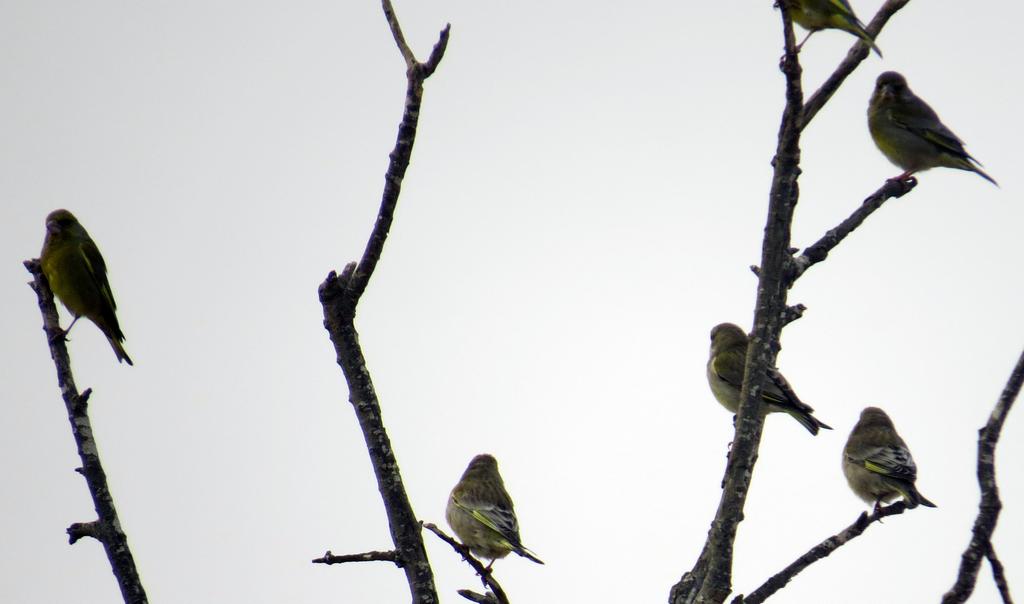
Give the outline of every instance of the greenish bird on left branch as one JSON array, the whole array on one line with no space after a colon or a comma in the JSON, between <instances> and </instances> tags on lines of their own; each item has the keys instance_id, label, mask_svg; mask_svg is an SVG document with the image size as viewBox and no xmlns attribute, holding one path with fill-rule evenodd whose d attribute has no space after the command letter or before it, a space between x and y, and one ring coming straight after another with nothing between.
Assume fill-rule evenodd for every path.
<instances>
[{"instance_id":1,"label":"greenish bird on left branch","mask_svg":"<svg viewBox=\"0 0 1024 604\"><path fill-rule=\"evenodd\" d=\"M106 264L95 243L73 214L66 209L58 209L48 215L45 222L46 233L40 258L41 268L53 292L74 317L64 335L68 333L78 319L84 316L93 322L108 339L118 360L133 364L122 344L125 339L115 314L116 304L107 277Z\"/></svg>"}]
</instances>

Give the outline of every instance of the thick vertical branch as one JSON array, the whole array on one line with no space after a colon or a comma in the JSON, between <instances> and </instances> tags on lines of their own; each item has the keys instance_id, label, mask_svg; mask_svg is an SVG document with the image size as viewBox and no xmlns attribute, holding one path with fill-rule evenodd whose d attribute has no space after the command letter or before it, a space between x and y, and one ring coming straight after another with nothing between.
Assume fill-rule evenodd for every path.
<instances>
[{"instance_id":1,"label":"thick vertical branch","mask_svg":"<svg viewBox=\"0 0 1024 604\"><path fill-rule=\"evenodd\" d=\"M90 522L73 524L67 530L72 544L82 537L91 537L101 541L126 604L144 604L148 601L124 532L121 527L99 455L88 414L88 400L92 390L88 389L81 393L77 389L70 366L70 361L52 292L37 260L30 260L24 264L34 278L30 285L36 293L52 358L55 364L58 383L65 405L82 466L77 470L86 480L98 519Z\"/></svg>"},{"instance_id":2,"label":"thick vertical branch","mask_svg":"<svg viewBox=\"0 0 1024 604\"><path fill-rule=\"evenodd\" d=\"M396 208L403 178L410 162L422 99L424 80L433 73L443 56L449 35L449 26L444 28L426 63L418 63L406 43L389 0L382 0L383 9L396 42L407 66L407 86L403 116L385 177L385 184L378 216L360 262L348 265L339 277L332 271L319 288L319 297L324 310L324 322L349 388L349 396L361 428L384 505L394 546L395 561L405 572L414 604L432 604L438 601L431 568L425 550L420 526L407 496L397 461L385 428L377 395L362 352L354 322L357 305L380 258Z\"/></svg>"},{"instance_id":3,"label":"thick vertical branch","mask_svg":"<svg viewBox=\"0 0 1024 604\"><path fill-rule=\"evenodd\" d=\"M1023 351L1001 395L986 424L979 433L977 474L981 492L979 511L972 530L972 538L961 559L961 563L955 583L942 599L943 604L965 603L973 592L981 562L990 555L994 576L1000 591L1008 596L1009 590L999 578L1003 575L1001 565L992 551L991 540L1002 505L995 476L995 451L1006 416L1012 407L1024 383L1024 353Z\"/></svg>"},{"instance_id":4,"label":"thick vertical branch","mask_svg":"<svg viewBox=\"0 0 1024 604\"><path fill-rule=\"evenodd\" d=\"M768 369L774 367L786 304L791 222L798 195L800 120L802 108L801 68L797 57L791 19L783 6L782 15L786 51L781 66L786 82L786 103L780 127L777 150L773 162L774 171L769 200L769 207L762 252L753 330L746 357L744 382L741 391L741 401L736 420L736 431L729 455L721 500L708 537L705 578L696 596L698 604L720 604L731 593L733 546L752 478L763 427L760 396Z\"/></svg>"}]
</instances>

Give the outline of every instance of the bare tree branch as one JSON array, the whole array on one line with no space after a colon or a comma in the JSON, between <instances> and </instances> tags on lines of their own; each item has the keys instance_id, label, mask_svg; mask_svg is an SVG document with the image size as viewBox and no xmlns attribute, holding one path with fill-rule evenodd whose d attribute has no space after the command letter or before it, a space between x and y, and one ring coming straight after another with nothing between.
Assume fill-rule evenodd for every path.
<instances>
[{"instance_id":1,"label":"bare tree branch","mask_svg":"<svg viewBox=\"0 0 1024 604\"><path fill-rule=\"evenodd\" d=\"M323 556L312 560L313 564L328 564L326 565L354 562L384 561L393 563L400 566L395 550L383 551L373 551L355 554L339 555L334 555L329 549Z\"/></svg>"},{"instance_id":2,"label":"bare tree branch","mask_svg":"<svg viewBox=\"0 0 1024 604\"><path fill-rule=\"evenodd\" d=\"M774 367L780 333L786 308L787 286L785 276L790 260L790 234L793 212L797 201L800 152L798 123L802 110L801 68L798 60L792 23L784 4L781 9L786 52L780 66L786 81L786 102L779 131L777 151L772 163L774 169L760 270L753 331L745 362L745 374L735 426L736 430L728 460L721 500L709 533L705 550L695 566L672 591L672 604L695 601L699 604L720 604L731 593L733 547L757 457L764 419L761 409L760 393L765 383L768 369ZM683 581L697 579L701 573L705 576L698 586L695 580L687 591L680 588Z\"/></svg>"},{"instance_id":3,"label":"bare tree branch","mask_svg":"<svg viewBox=\"0 0 1024 604\"><path fill-rule=\"evenodd\" d=\"M845 80L869 54L869 47L862 41L858 41L850 50L845 58L829 78L807 100L804 107L799 126L801 130L807 126L818 112L838 90ZM873 36L877 36L890 18L907 4L910 0L888 0L879 10L865 29Z\"/></svg>"},{"instance_id":4,"label":"bare tree branch","mask_svg":"<svg viewBox=\"0 0 1024 604\"><path fill-rule=\"evenodd\" d=\"M759 604L787 585L794 577L815 562L828 556L837 549L851 540L862 534L872 523L879 522L885 517L901 514L907 509L905 502L901 500L891 505L880 508L870 515L866 512L862 513L854 522L838 534L832 536L815 546L784 569L770 578L748 596L738 596L732 600L732 604Z\"/></svg>"},{"instance_id":5,"label":"bare tree branch","mask_svg":"<svg viewBox=\"0 0 1024 604\"><path fill-rule=\"evenodd\" d=\"M911 191L917 184L917 180L911 177L905 180L890 179L885 182L883 186L863 201L862 205L846 219L836 227L828 231L824 236L811 246L805 249L801 255L794 259L793 269L790 278L793 282L798 278L810 267L826 259L829 253L866 220L871 214L882 206L888 199L901 197Z\"/></svg>"},{"instance_id":6,"label":"bare tree branch","mask_svg":"<svg viewBox=\"0 0 1024 604\"><path fill-rule=\"evenodd\" d=\"M720 604L731 592L731 570L735 537L749 489L763 427L760 393L767 375L774 371L781 329L801 316L806 309L801 305L788 306L786 301L789 288L808 267L819 262L886 199L904 194L913 187L913 183L887 183L880 191L884 198L879 201L869 198L861 209L798 258L791 257L797 251L790 248L792 216L799 196L800 133L846 78L868 54L868 47L860 41L827 81L805 104L801 83L802 71L797 53L791 20L785 3L780 2L785 48L780 67L786 80L786 102L779 131L767 221L760 265L751 268L759 280L753 330L747 352L744 381L735 426L736 431L727 465L721 500L702 552L694 566L671 590L669 604ZM869 31L876 34L894 13L910 0L888 0L872 21Z\"/></svg>"},{"instance_id":7,"label":"bare tree branch","mask_svg":"<svg viewBox=\"0 0 1024 604\"><path fill-rule=\"evenodd\" d=\"M471 601L483 604L502 604L493 593L489 592L485 594L480 594L467 589L457 590L459 595Z\"/></svg>"},{"instance_id":8,"label":"bare tree branch","mask_svg":"<svg viewBox=\"0 0 1024 604\"><path fill-rule=\"evenodd\" d=\"M993 574L993 578L1004 604L1013 604L1005 574L1004 568L1002 564L995 553L993 544L989 543L989 546L986 552L986 557L989 561Z\"/></svg>"},{"instance_id":9,"label":"bare tree branch","mask_svg":"<svg viewBox=\"0 0 1024 604\"><path fill-rule=\"evenodd\" d=\"M473 556L468 548L445 533L438 527L431 523L427 523L422 526L435 534L443 541L449 544L476 572L485 588L489 588L493 593L482 595L466 590L459 590L459 594L468 599L478 602L492 602L496 604L509 604L509 600L501 587L494 578L492 569L485 566Z\"/></svg>"},{"instance_id":10,"label":"bare tree branch","mask_svg":"<svg viewBox=\"0 0 1024 604\"><path fill-rule=\"evenodd\" d=\"M982 559L990 555L990 560L997 560L992 552L991 537L995 529L1002 506L995 475L995 451L1006 416L1012 407L1024 383L1024 352L1022 352L986 424L979 433L977 473L981 494L978 513L972 531L972 539L963 554L955 583L943 597L942 604L965 603L973 592ZM998 584L1002 569L1001 564L993 563L993 571ZM1009 595L1007 586L1004 601Z\"/></svg>"},{"instance_id":11,"label":"bare tree branch","mask_svg":"<svg viewBox=\"0 0 1024 604\"><path fill-rule=\"evenodd\" d=\"M76 469L86 480L98 519L90 522L72 524L67 530L71 545L84 537L91 537L101 542L126 604L145 604L148 600L136 568L135 562L119 520L101 461L88 414L88 401L92 390L78 392L70 366L70 360L65 343L65 332L60 328L59 319L52 292L37 260L30 260L23 263L34 278L30 285L37 295L45 332L56 369L58 383L65 405L82 466Z\"/></svg>"},{"instance_id":12,"label":"bare tree branch","mask_svg":"<svg viewBox=\"0 0 1024 604\"><path fill-rule=\"evenodd\" d=\"M407 66L407 85L404 110L395 145L390 155L379 213L360 262L348 264L339 277L333 270L319 288L319 296L324 312L324 321L349 389L349 397L360 425L388 519L392 539L395 546L393 563L404 569L414 604L435 604L438 600L431 567L425 550L420 526L407 495L398 464L383 422L380 406L354 324L357 305L381 256L397 204L402 182L410 161L415 138L425 79L435 71L444 54L450 30L449 24L442 30L427 63L418 63L406 43L390 1L382 0L384 13Z\"/></svg>"}]
</instances>

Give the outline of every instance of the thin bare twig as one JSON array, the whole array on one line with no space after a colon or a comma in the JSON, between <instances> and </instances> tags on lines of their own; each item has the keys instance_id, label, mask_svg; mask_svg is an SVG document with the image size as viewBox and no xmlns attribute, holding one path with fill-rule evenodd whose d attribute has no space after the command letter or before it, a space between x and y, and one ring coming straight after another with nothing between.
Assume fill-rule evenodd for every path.
<instances>
[{"instance_id":1,"label":"thin bare twig","mask_svg":"<svg viewBox=\"0 0 1024 604\"><path fill-rule=\"evenodd\" d=\"M800 277L808 268L826 259L831 251L866 220L869 216L883 205L889 199L902 197L911 191L917 184L917 180L912 177L904 180L889 179L882 186L863 201L861 206L835 228L831 229L818 241L804 250L802 254L794 259L790 277L791 282Z\"/></svg>"},{"instance_id":2,"label":"thin bare twig","mask_svg":"<svg viewBox=\"0 0 1024 604\"><path fill-rule=\"evenodd\" d=\"M394 550L382 551L373 551L355 554L334 555L329 549L323 556L312 560L313 564L328 564L326 565L354 562L359 562L382 561L389 562L400 566L400 563Z\"/></svg>"},{"instance_id":3,"label":"thin bare twig","mask_svg":"<svg viewBox=\"0 0 1024 604\"><path fill-rule=\"evenodd\" d=\"M438 527L431 523L426 523L422 526L436 535L443 541L449 544L475 571L480 578L485 588L489 588L493 592L482 596L468 590L459 590L459 594L468 599L474 599L468 594L485 599L473 601L482 602L495 602L495 604L509 604L508 599L504 591L494 578L492 569L485 566L473 556L468 548L445 533ZM489 596L493 597L492 601L485 598Z\"/></svg>"},{"instance_id":4,"label":"thin bare twig","mask_svg":"<svg viewBox=\"0 0 1024 604\"><path fill-rule=\"evenodd\" d=\"M963 554L955 583L943 597L942 604L955 604L966 602L973 592L981 562L992 551L991 540L1002 505L999 495L995 472L995 451L1006 416L1012 407L1024 383L1024 352L1022 352L986 424L979 432L977 474L981 493L979 511L972 529L972 539ZM1007 587L1004 598L1009 596ZM997 566L993 565L994 574Z\"/></svg>"},{"instance_id":5,"label":"thin bare twig","mask_svg":"<svg viewBox=\"0 0 1024 604\"><path fill-rule=\"evenodd\" d=\"M70 361L52 292L37 260L30 260L23 263L34 278L30 285L37 295L50 352L56 368L58 385L63 398L82 466L76 470L85 478L99 519L89 522L72 524L67 530L71 545L84 537L94 538L102 544L124 600L125 604L144 604L148 601L125 534L122 529L99 455L88 412L88 405L91 389L78 392L70 366Z\"/></svg>"},{"instance_id":6,"label":"thin bare twig","mask_svg":"<svg viewBox=\"0 0 1024 604\"><path fill-rule=\"evenodd\" d=\"M815 562L828 556L837 549L864 532L872 523L879 522L886 517L901 514L907 509L904 501L899 501L891 505L883 507L869 515L867 512L862 513L854 522L839 533L828 538L812 548L784 569L772 577L746 597L739 596L732 600L732 604L760 604L779 590L786 586L794 577Z\"/></svg>"},{"instance_id":7,"label":"thin bare twig","mask_svg":"<svg viewBox=\"0 0 1024 604\"><path fill-rule=\"evenodd\" d=\"M394 546L395 564L404 569L414 604L435 604L438 600L432 572L423 542L420 526L407 495L398 464L383 422L379 401L362 351L354 321L358 303L381 256L393 218L415 140L424 82L435 70L443 57L451 26L443 28L426 64L418 62L406 43L396 16L389 0L382 0L383 9L393 35L406 64L407 85L404 110L395 145L390 155L379 212L360 261L348 264L339 276L332 270L318 290L324 313L324 321L349 389L349 396L361 428L387 516Z\"/></svg>"},{"instance_id":8,"label":"thin bare twig","mask_svg":"<svg viewBox=\"0 0 1024 604\"><path fill-rule=\"evenodd\" d=\"M995 552L993 546L990 542L986 553L986 557L989 561L993 576L993 578L1004 604L1013 604L1009 591L1009 587L1006 579L1004 567Z\"/></svg>"},{"instance_id":9,"label":"thin bare twig","mask_svg":"<svg viewBox=\"0 0 1024 604\"><path fill-rule=\"evenodd\" d=\"M807 126L818 112L838 90L847 77L852 73L869 54L869 47L862 41L857 41L850 50L845 58L831 75L807 100L804 107L799 126L801 130ZM893 15L907 4L910 0L888 0L878 11L866 28L872 36L877 36L885 25Z\"/></svg>"}]
</instances>

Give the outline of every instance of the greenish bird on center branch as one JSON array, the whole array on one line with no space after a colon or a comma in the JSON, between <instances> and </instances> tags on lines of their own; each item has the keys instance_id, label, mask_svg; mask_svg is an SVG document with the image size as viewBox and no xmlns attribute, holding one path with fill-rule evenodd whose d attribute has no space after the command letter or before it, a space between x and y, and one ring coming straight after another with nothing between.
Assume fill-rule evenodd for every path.
<instances>
[{"instance_id":1,"label":"greenish bird on center branch","mask_svg":"<svg viewBox=\"0 0 1024 604\"><path fill-rule=\"evenodd\" d=\"M711 391L720 404L735 415L738 411L740 395L744 374L745 362L748 344L748 336L739 326L729 323L722 323L712 329L710 353L706 368L706 373ZM820 428L833 429L812 415L814 409L798 399L793 391L785 392L769 377L764 384L761 392L762 408L766 413L783 412L791 416L813 435L817 434Z\"/></svg>"}]
</instances>

